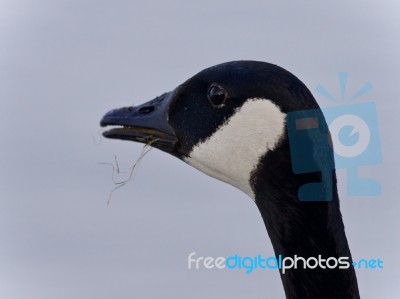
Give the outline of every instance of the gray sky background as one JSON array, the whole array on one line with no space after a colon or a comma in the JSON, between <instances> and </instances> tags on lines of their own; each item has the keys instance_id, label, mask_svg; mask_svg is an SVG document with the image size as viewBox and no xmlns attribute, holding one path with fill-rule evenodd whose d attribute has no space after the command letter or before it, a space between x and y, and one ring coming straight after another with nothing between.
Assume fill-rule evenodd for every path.
<instances>
[{"instance_id":1,"label":"gray sky background","mask_svg":"<svg viewBox=\"0 0 400 299\"><path fill-rule=\"evenodd\" d=\"M112 162L116 153L122 169L130 168L140 154L142 146L129 142L102 140L98 124L101 116L111 108L144 102L172 89L205 67L235 59L253 59L275 63L294 73L308 86L323 107L333 104L314 92L316 85L321 84L339 96L338 71L349 71L348 91L353 93L366 82L373 83L373 90L357 101L376 101L384 163L360 169L362 174L379 180L384 188L381 197L351 198L345 195L345 171L339 171L342 207L347 233L354 258L379 258L384 260L384 270L357 270L362 298L394 298L400 296L399 267L400 238L398 166L399 138L398 130L400 62L399 58L400 2L396 1L222 1L98 1L0 0L0 235L0 298L10 299L121 298L283 298L283 291L278 272L273 270L257 271L249 275L231 270L196 271L187 269L187 255L193 251L202 256L253 255L274 255L258 210L246 195L232 187L212 179L166 154L153 150L146 156L133 182L115 192L109 207L106 198L113 187L110 168L97 162Z\"/></svg>"}]
</instances>

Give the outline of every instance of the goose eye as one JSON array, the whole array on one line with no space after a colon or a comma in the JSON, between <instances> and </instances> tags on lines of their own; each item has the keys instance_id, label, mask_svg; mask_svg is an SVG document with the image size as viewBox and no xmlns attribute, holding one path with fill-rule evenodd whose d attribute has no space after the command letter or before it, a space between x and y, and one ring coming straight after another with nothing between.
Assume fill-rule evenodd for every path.
<instances>
[{"instance_id":1,"label":"goose eye","mask_svg":"<svg viewBox=\"0 0 400 299\"><path fill-rule=\"evenodd\" d=\"M211 102L214 106L222 106L224 103L227 96L227 93L225 89L224 89L220 86L216 85L212 85L209 90L208 93L208 97Z\"/></svg>"}]
</instances>

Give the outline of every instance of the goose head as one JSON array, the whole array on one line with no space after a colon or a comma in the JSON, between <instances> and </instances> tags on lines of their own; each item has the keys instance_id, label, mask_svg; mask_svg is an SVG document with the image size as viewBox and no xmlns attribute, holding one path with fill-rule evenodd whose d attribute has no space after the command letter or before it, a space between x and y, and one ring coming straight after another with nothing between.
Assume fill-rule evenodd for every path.
<instances>
[{"instance_id":1,"label":"goose head","mask_svg":"<svg viewBox=\"0 0 400 299\"><path fill-rule=\"evenodd\" d=\"M107 113L101 121L101 126L115 126L103 133L105 137L147 143L184 161L190 165L211 176L234 186L243 191L253 199L256 198L255 185L257 172L265 156L287 140L287 131L285 123L286 114L294 110L317 108L318 106L311 94L303 83L293 75L282 68L269 63L252 61L236 61L213 66L202 71L171 91L141 105L115 109Z\"/></svg>"}]
</instances>

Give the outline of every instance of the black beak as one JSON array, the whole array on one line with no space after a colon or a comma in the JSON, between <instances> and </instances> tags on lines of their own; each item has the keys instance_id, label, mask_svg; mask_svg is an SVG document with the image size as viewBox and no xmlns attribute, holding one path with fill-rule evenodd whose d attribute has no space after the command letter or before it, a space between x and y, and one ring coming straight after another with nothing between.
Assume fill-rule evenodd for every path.
<instances>
[{"instance_id":1,"label":"black beak","mask_svg":"<svg viewBox=\"0 0 400 299\"><path fill-rule=\"evenodd\" d=\"M127 140L145 143L169 153L173 153L177 143L177 138L173 129L168 122L168 113L170 105L174 96L175 92L168 92L148 102L136 107L125 107L109 111L100 121L101 127L112 126L118 126L104 132L103 136L107 138L116 139Z\"/></svg>"}]
</instances>

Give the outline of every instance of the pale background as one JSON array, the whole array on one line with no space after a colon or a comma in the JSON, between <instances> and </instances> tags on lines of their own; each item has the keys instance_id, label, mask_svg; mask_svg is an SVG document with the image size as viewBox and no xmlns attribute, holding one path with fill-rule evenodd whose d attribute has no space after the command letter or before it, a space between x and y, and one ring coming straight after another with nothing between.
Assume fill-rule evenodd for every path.
<instances>
[{"instance_id":1,"label":"pale background","mask_svg":"<svg viewBox=\"0 0 400 299\"><path fill-rule=\"evenodd\" d=\"M166 154L153 149L146 157L133 182L114 193L111 203L107 207L107 197L113 187L109 168L97 162L112 162L116 153L122 168L128 169L140 155L142 145L102 139L98 124L101 116L111 108L144 102L170 90L205 67L230 60L251 59L275 63L294 73L311 89L322 106L333 105L313 91L319 83L338 95L340 91L337 72L349 71L348 89L350 94L367 82L372 82L374 89L357 101L375 100L377 105L384 163L364 168L364 175L378 179L383 185L382 195L374 198L348 198L345 193L345 171L339 172L342 207L347 233L354 258L380 258L384 260L384 270L357 270L362 298L400 298L399 253L399 153L398 123L399 101L400 5L398 1L197 1L100 1L0 0L0 6L0 284L0 299L129 298L280 298L284 296L278 272L273 270L257 271L250 275L231 270L196 271L187 269L187 255L194 250L201 256L254 255L272 255L273 251L258 211L250 199L234 188L212 179Z\"/></svg>"}]
</instances>

